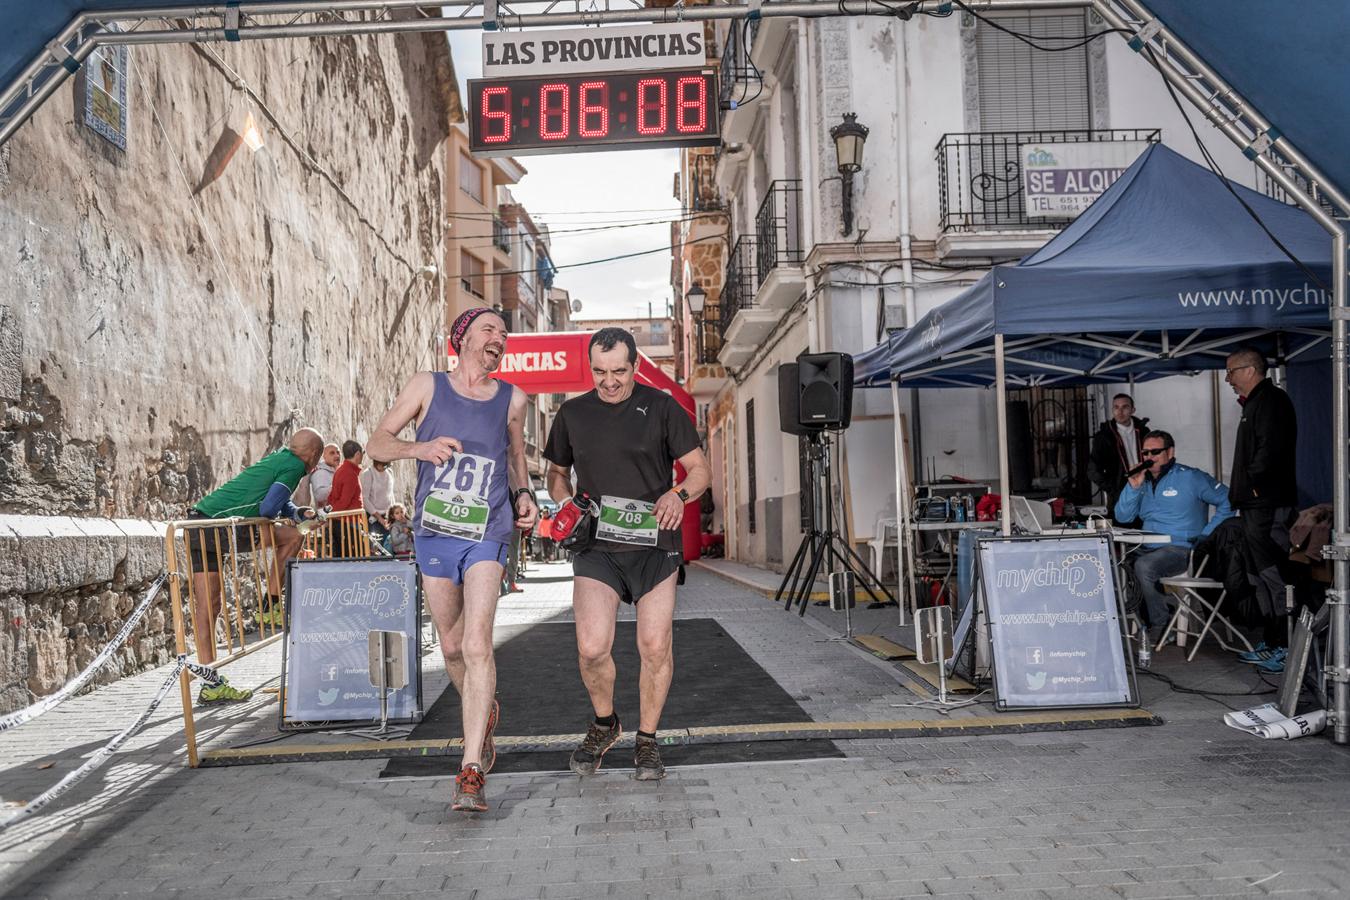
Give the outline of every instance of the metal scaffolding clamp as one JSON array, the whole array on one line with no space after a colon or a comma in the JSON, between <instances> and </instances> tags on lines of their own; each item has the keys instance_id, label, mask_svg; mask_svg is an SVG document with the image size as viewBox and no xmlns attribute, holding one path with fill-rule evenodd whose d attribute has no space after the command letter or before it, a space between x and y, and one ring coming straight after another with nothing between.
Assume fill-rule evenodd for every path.
<instances>
[{"instance_id":1,"label":"metal scaffolding clamp","mask_svg":"<svg viewBox=\"0 0 1350 900\"><path fill-rule=\"evenodd\" d=\"M231 42L237 42L241 41L240 34L241 15L239 0L228 0L223 11L223 29L225 40Z\"/></svg>"},{"instance_id":2,"label":"metal scaffolding clamp","mask_svg":"<svg viewBox=\"0 0 1350 900\"><path fill-rule=\"evenodd\" d=\"M747 11L746 20L759 20L762 16L762 10L763 0L748 0L746 7Z\"/></svg>"},{"instance_id":3,"label":"metal scaffolding clamp","mask_svg":"<svg viewBox=\"0 0 1350 900\"><path fill-rule=\"evenodd\" d=\"M48 51L57 62L71 74L77 73L82 65L61 41L53 41L47 45Z\"/></svg>"},{"instance_id":4,"label":"metal scaffolding clamp","mask_svg":"<svg viewBox=\"0 0 1350 900\"><path fill-rule=\"evenodd\" d=\"M1345 540L1341 536L1337 536L1336 543L1325 545L1322 549L1322 556L1324 560L1350 560L1350 542L1342 542ZM1327 591L1328 600L1332 599L1332 595L1338 593L1334 591ZM1343 602L1345 598L1339 598Z\"/></svg>"},{"instance_id":5,"label":"metal scaffolding clamp","mask_svg":"<svg viewBox=\"0 0 1350 900\"><path fill-rule=\"evenodd\" d=\"M483 14L482 29L485 31L498 31L500 26L499 15L498 0L483 0Z\"/></svg>"},{"instance_id":6,"label":"metal scaffolding clamp","mask_svg":"<svg viewBox=\"0 0 1350 900\"><path fill-rule=\"evenodd\" d=\"M1150 19L1141 26L1135 36L1128 41L1128 46L1136 52L1142 52L1143 48L1162 30L1162 23L1156 19Z\"/></svg>"}]
</instances>

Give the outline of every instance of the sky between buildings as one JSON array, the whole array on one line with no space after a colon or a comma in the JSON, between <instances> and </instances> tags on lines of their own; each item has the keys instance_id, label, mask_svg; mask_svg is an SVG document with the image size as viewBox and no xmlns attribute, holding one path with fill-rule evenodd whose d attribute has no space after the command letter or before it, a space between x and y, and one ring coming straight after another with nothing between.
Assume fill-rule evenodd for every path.
<instances>
[{"instance_id":1,"label":"sky between buildings","mask_svg":"<svg viewBox=\"0 0 1350 900\"><path fill-rule=\"evenodd\" d=\"M651 315L664 316L671 300L669 220L679 216L680 204L672 196L673 174L678 166L678 150L671 149L523 156L517 158L530 173L510 191L530 212L535 221L549 225L554 263L561 267L555 285L568 289L583 307L577 318L631 318ZM447 32L462 96L468 98L466 79L482 76L481 31ZM660 248L658 252L611 262L565 268L577 263Z\"/></svg>"}]
</instances>

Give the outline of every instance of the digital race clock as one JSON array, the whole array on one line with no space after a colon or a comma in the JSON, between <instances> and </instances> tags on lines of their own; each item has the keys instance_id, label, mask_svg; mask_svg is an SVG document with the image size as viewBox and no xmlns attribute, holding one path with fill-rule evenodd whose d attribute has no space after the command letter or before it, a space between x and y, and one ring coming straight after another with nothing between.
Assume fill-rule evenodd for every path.
<instances>
[{"instance_id":1,"label":"digital race clock","mask_svg":"<svg viewBox=\"0 0 1350 900\"><path fill-rule=\"evenodd\" d=\"M469 80L470 149L481 155L513 155L529 153L621 149L627 146L689 146L718 145L720 132L719 101L715 74L698 69L681 70Z\"/></svg>"}]
</instances>

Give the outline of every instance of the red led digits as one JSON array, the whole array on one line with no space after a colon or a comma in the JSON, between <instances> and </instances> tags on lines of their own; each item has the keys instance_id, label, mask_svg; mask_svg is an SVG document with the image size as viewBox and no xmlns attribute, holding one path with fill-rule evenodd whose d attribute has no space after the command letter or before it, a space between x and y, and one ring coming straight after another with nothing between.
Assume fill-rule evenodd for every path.
<instances>
[{"instance_id":1,"label":"red led digits","mask_svg":"<svg viewBox=\"0 0 1350 900\"><path fill-rule=\"evenodd\" d=\"M570 100L567 83L548 83L540 86L540 96L539 133L544 140L563 140L569 136ZM556 119L558 126L556 130L550 127Z\"/></svg>"},{"instance_id":2,"label":"red led digits","mask_svg":"<svg viewBox=\"0 0 1350 900\"><path fill-rule=\"evenodd\" d=\"M589 138L603 138L609 134L609 92L608 83L601 81L590 81L581 83L578 90L579 109L578 128L579 136ZM591 127L593 121L596 127Z\"/></svg>"},{"instance_id":3,"label":"red led digits","mask_svg":"<svg viewBox=\"0 0 1350 900\"><path fill-rule=\"evenodd\" d=\"M485 88L482 93L481 110L482 139L484 143L503 143L509 141L511 136L510 97L510 88L503 86ZM502 98L501 109L494 109L492 100L498 97Z\"/></svg>"},{"instance_id":4,"label":"red led digits","mask_svg":"<svg viewBox=\"0 0 1350 900\"><path fill-rule=\"evenodd\" d=\"M706 81L701 77L679 77L676 86L677 109L676 128L681 133L696 133L704 131L707 123L706 96ZM686 114L692 111L692 116Z\"/></svg>"},{"instance_id":5,"label":"red led digits","mask_svg":"<svg viewBox=\"0 0 1350 900\"><path fill-rule=\"evenodd\" d=\"M656 135L665 134L667 127L667 84L664 78L649 78L640 80L637 84L638 113L637 122L638 133L642 135ZM655 116L655 122L651 121L653 112Z\"/></svg>"}]
</instances>

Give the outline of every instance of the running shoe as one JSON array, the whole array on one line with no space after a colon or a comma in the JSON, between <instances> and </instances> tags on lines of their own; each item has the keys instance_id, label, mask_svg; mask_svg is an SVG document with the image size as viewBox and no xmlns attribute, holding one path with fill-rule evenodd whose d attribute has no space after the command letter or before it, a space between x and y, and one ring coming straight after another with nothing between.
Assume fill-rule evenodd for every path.
<instances>
[{"instance_id":1,"label":"running shoe","mask_svg":"<svg viewBox=\"0 0 1350 900\"><path fill-rule=\"evenodd\" d=\"M1270 647L1264 642L1260 642L1253 650L1240 653L1238 656L1241 661L1252 663L1262 662L1272 658L1280 652L1279 648L1274 648Z\"/></svg>"},{"instance_id":2,"label":"running shoe","mask_svg":"<svg viewBox=\"0 0 1350 900\"><path fill-rule=\"evenodd\" d=\"M613 727L605 727L592 722L584 739L571 756L569 765L572 771L581 776L592 775L599 769L602 757L618 740L622 734L622 729L616 715Z\"/></svg>"},{"instance_id":3,"label":"running shoe","mask_svg":"<svg viewBox=\"0 0 1350 900\"><path fill-rule=\"evenodd\" d=\"M665 777L666 771L661 759L656 740L639 736L635 743L635 780L660 780Z\"/></svg>"},{"instance_id":4,"label":"running shoe","mask_svg":"<svg viewBox=\"0 0 1350 900\"><path fill-rule=\"evenodd\" d=\"M481 751L481 768L484 775L489 774L495 763L496 750L493 735L498 723L500 709L498 701L494 699L491 707Z\"/></svg>"},{"instance_id":5,"label":"running shoe","mask_svg":"<svg viewBox=\"0 0 1350 900\"><path fill-rule=\"evenodd\" d=\"M234 702L245 701L251 698L253 691L246 689L238 689L228 684L224 676L220 676L220 680L215 684L204 684L199 693L198 704L207 704L221 702Z\"/></svg>"},{"instance_id":6,"label":"running shoe","mask_svg":"<svg viewBox=\"0 0 1350 900\"><path fill-rule=\"evenodd\" d=\"M471 764L462 768L455 780L455 791L451 808L456 811L469 812L482 812L489 809L484 795L485 777L480 766Z\"/></svg>"},{"instance_id":7,"label":"running shoe","mask_svg":"<svg viewBox=\"0 0 1350 900\"><path fill-rule=\"evenodd\" d=\"M1273 655L1270 658L1254 663L1255 667L1261 671L1272 674L1279 674L1284 672L1287 654L1286 648L1278 648L1273 651Z\"/></svg>"}]
</instances>

